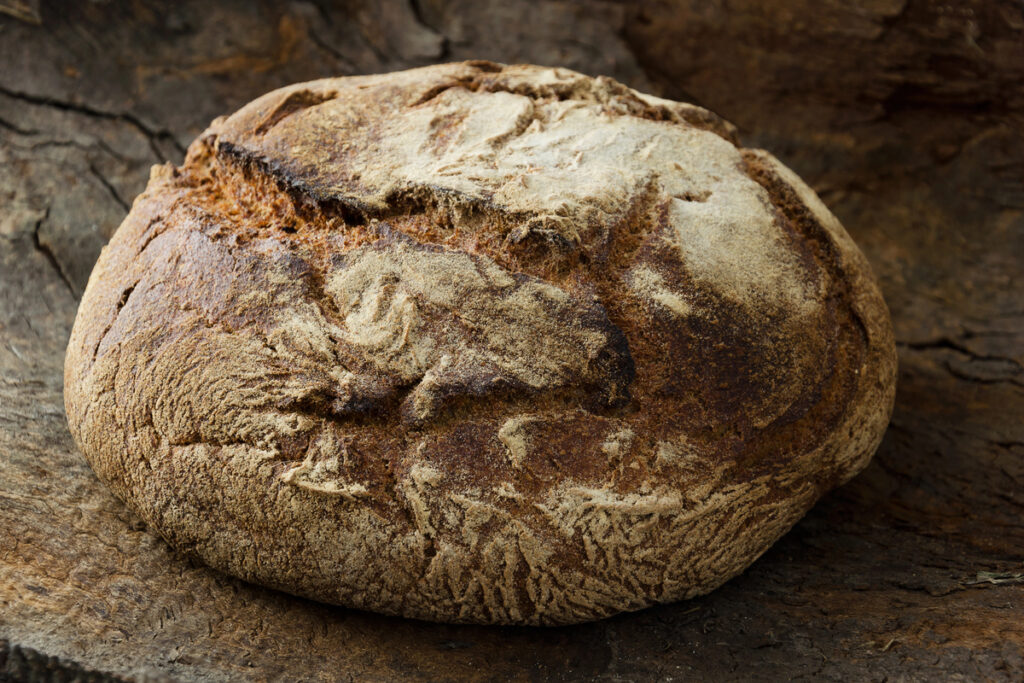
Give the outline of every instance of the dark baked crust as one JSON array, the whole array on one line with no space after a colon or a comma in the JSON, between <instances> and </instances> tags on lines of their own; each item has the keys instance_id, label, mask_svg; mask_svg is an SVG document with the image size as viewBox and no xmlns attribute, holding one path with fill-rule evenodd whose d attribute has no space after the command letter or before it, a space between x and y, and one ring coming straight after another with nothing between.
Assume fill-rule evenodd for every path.
<instances>
[{"instance_id":1,"label":"dark baked crust","mask_svg":"<svg viewBox=\"0 0 1024 683\"><path fill-rule=\"evenodd\" d=\"M880 440L892 407L896 358L887 311L863 257L832 215L799 179L764 151L737 149L731 127L704 110L639 94L614 82L541 67L461 63L385 75L323 80L274 91L214 125L192 145L183 168L160 166L96 265L80 307L66 360L65 399L72 433L99 476L170 543L242 578L328 602L432 620L537 624L573 623L707 592L745 568L827 491L864 467Z\"/></svg>"}]
</instances>

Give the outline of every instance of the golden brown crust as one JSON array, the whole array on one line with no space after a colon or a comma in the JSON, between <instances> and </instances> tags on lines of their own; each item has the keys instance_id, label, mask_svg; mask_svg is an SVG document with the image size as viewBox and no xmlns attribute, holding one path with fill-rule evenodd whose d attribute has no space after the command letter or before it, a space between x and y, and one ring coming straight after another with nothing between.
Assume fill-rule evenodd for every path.
<instances>
[{"instance_id":1,"label":"golden brown crust","mask_svg":"<svg viewBox=\"0 0 1024 683\"><path fill-rule=\"evenodd\" d=\"M830 488L859 472L877 447L892 408L896 359L888 315L867 263L833 216L798 178L766 152L737 148L733 128L705 110L636 93L617 83L561 70L476 62L301 84L270 93L215 124L193 145L182 169L161 166L102 255L87 286L68 348L64 391L72 433L100 477L169 542L239 577L328 602L431 620L554 625L577 622L707 592L745 568Z\"/></svg>"}]
</instances>

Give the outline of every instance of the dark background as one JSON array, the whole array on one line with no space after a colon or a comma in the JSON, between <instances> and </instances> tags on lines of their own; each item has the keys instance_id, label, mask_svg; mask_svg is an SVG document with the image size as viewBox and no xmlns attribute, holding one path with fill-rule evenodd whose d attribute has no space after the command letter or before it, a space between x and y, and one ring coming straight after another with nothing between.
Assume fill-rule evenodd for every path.
<instances>
[{"instance_id":1,"label":"dark background","mask_svg":"<svg viewBox=\"0 0 1024 683\"><path fill-rule=\"evenodd\" d=\"M927 0L695 0L626 2L567 0L388 0L384 2L66 2L0 0L0 521L0 680L48 674L71 678L95 671L146 680L309 679L495 680L956 679L1020 680L1024 675L1024 112L1024 3L1008 0L934 2ZM869 256L891 310L900 353L899 386L893 423L874 461L862 475L829 496L747 572L707 597L577 627L553 629L480 628L426 624L327 607L242 584L173 554L99 484L74 446L65 424L62 400L62 356L79 297L95 260L158 161L180 161L185 147L214 118L279 85L326 76L386 71L465 57L556 65L614 77L640 90L704 105L738 124L744 145L768 148L810 182Z\"/></svg>"}]
</instances>

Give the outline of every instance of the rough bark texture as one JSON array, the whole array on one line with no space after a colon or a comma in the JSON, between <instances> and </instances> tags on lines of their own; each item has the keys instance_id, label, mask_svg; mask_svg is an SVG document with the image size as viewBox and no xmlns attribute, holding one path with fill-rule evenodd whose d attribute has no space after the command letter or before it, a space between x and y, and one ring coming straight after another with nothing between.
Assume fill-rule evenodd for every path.
<instances>
[{"instance_id":1,"label":"rough bark texture","mask_svg":"<svg viewBox=\"0 0 1024 683\"><path fill-rule=\"evenodd\" d=\"M177 3L172 10L135 3L52 5L0 1L0 413L0 676L90 680L111 676L151 679L580 679L977 678L1019 680L1024 670L1024 426L1024 310L1020 304L1024 221L1024 8L1008 1L943 4L919 0L849 3L675 2L537 2L518 1L319 4ZM439 626L322 606L243 584L176 556L107 492L72 445L61 405L62 358L75 308L91 267L156 161L181 161L184 146L212 119L279 85L331 75L376 72L465 57L558 64L710 108L737 124L744 146L768 148L812 184L865 252L882 283L899 343L901 366L894 421L871 467L823 501L746 573L704 598L581 626L551 630Z\"/></svg>"}]
</instances>

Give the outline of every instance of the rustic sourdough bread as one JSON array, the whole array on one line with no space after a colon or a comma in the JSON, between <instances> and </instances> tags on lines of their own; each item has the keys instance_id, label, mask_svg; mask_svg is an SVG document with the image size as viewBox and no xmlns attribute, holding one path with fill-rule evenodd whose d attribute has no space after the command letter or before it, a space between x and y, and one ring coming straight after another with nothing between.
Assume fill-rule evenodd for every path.
<instances>
[{"instance_id":1,"label":"rustic sourdough bread","mask_svg":"<svg viewBox=\"0 0 1024 683\"><path fill-rule=\"evenodd\" d=\"M798 520L821 495L863 469L881 439L893 402L895 357L889 317L867 263L840 224L802 181L766 152L738 147L733 127L703 109L641 94L611 80L558 69L468 62L382 75L320 80L276 90L215 123L190 147L184 166L161 165L98 261L81 304L66 357L65 397L71 432L100 478L170 544L242 579L340 605L439 621L520 624L571 624L708 592L745 568Z\"/></svg>"}]
</instances>

